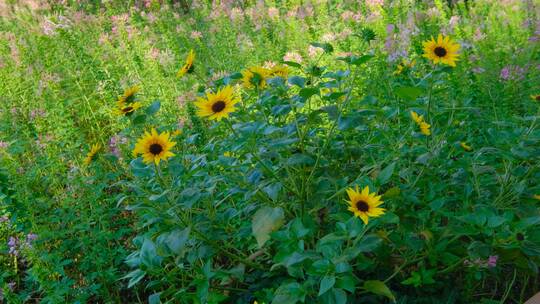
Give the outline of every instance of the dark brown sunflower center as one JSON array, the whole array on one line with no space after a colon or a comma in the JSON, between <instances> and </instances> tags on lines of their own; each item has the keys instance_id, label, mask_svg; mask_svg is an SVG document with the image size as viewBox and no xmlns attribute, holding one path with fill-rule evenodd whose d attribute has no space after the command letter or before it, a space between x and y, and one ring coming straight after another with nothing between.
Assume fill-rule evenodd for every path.
<instances>
[{"instance_id":1,"label":"dark brown sunflower center","mask_svg":"<svg viewBox=\"0 0 540 304\"><path fill-rule=\"evenodd\" d=\"M124 108L121 110L125 113L128 113L132 111L133 111L134 108L131 106L129 106Z\"/></svg>"},{"instance_id":2,"label":"dark brown sunflower center","mask_svg":"<svg viewBox=\"0 0 540 304\"><path fill-rule=\"evenodd\" d=\"M535 98L536 101L540 101L540 94L538 95L536 95Z\"/></svg>"},{"instance_id":3,"label":"dark brown sunflower center","mask_svg":"<svg viewBox=\"0 0 540 304\"><path fill-rule=\"evenodd\" d=\"M439 57L443 57L447 54L447 50L445 48L441 47L437 47L434 49L434 53Z\"/></svg>"},{"instance_id":4,"label":"dark brown sunflower center","mask_svg":"<svg viewBox=\"0 0 540 304\"><path fill-rule=\"evenodd\" d=\"M218 113L224 110L226 106L226 104L225 102L220 100L221 101L216 101L212 106L212 110L214 113Z\"/></svg>"},{"instance_id":5,"label":"dark brown sunflower center","mask_svg":"<svg viewBox=\"0 0 540 304\"><path fill-rule=\"evenodd\" d=\"M160 154L163 150L163 148L160 144L156 143L150 145L149 150L151 154L156 155Z\"/></svg>"},{"instance_id":6,"label":"dark brown sunflower center","mask_svg":"<svg viewBox=\"0 0 540 304\"><path fill-rule=\"evenodd\" d=\"M359 211L363 212L367 212L369 209L369 204L367 202L363 201L359 200L361 201L356 202L356 206Z\"/></svg>"}]
</instances>

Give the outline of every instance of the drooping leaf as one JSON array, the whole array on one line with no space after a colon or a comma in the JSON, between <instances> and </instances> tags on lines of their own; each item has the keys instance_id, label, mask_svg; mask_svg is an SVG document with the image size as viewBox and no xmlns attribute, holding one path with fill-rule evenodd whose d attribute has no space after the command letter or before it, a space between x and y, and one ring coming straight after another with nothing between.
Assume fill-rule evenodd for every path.
<instances>
[{"instance_id":1,"label":"drooping leaf","mask_svg":"<svg viewBox=\"0 0 540 304\"><path fill-rule=\"evenodd\" d=\"M270 233L278 229L283 225L284 221L284 212L282 208L278 207L274 208L266 206L261 208L257 211L253 217L252 222L252 232L256 239L259 247L262 247L266 241L268 241L270 237Z\"/></svg>"},{"instance_id":2,"label":"drooping leaf","mask_svg":"<svg viewBox=\"0 0 540 304\"><path fill-rule=\"evenodd\" d=\"M365 281L363 286L362 288L370 292L375 294L384 296L395 302L395 298L391 291L384 282L377 280L368 280L370 281Z\"/></svg>"}]
</instances>

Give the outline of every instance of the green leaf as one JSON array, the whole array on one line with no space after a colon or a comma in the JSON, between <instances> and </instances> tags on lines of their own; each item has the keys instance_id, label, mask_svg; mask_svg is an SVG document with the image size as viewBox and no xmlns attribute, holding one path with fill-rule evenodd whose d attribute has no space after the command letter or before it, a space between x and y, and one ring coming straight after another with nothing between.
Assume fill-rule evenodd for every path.
<instances>
[{"instance_id":1,"label":"green leaf","mask_svg":"<svg viewBox=\"0 0 540 304\"><path fill-rule=\"evenodd\" d=\"M300 284L296 282L290 283L283 283L276 291L272 300L272 304L293 304L299 301L304 302L305 297L306 293Z\"/></svg>"},{"instance_id":2,"label":"green leaf","mask_svg":"<svg viewBox=\"0 0 540 304\"><path fill-rule=\"evenodd\" d=\"M395 89L395 91L396 95L403 99L410 101L414 101L417 98L423 93L422 89L421 89L417 87L411 87L406 86L402 87L399 87Z\"/></svg>"},{"instance_id":3,"label":"green leaf","mask_svg":"<svg viewBox=\"0 0 540 304\"><path fill-rule=\"evenodd\" d=\"M228 78L238 80L238 79L242 79L243 75L241 73L237 72L235 73L233 73L228 76Z\"/></svg>"},{"instance_id":4,"label":"green leaf","mask_svg":"<svg viewBox=\"0 0 540 304\"><path fill-rule=\"evenodd\" d=\"M368 54L360 56L352 56L351 61L350 63L354 65L361 65L367 62L373 58L375 56Z\"/></svg>"},{"instance_id":5,"label":"green leaf","mask_svg":"<svg viewBox=\"0 0 540 304\"><path fill-rule=\"evenodd\" d=\"M332 45L328 43L323 43L314 42L310 43L312 46L317 47L323 49L325 53L331 53L335 50L334 49Z\"/></svg>"},{"instance_id":6,"label":"green leaf","mask_svg":"<svg viewBox=\"0 0 540 304\"><path fill-rule=\"evenodd\" d=\"M345 249L341 255L332 261L336 264L342 262L349 261L357 257L360 253L367 252L371 252L379 246L382 241L378 236L374 235L368 235L363 238L357 241L351 246Z\"/></svg>"},{"instance_id":7,"label":"green leaf","mask_svg":"<svg viewBox=\"0 0 540 304\"><path fill-rule=\"evenodd\" d=\"M395 302L395 298L391 291L384 282L377 280L368 280L370 281L365 281L363 286L362 288L370 292L375 294L384 296Z\"/></svg>"},{"instance_id":8,"label":"green leaf","mask_svg":"<svg viewBox=\"0 0 540 304\"><path fill-rule=\"evenodd\" d=\"M139 114L141 115L138 115L132 119L132 123L135 125L144 124L146 121L147 115L143 114Z\"/></svg>"},{"instance_id":9,"label":"green leaf","mask_svg":"<svg viewBox=\"0 0 540 304\"><path fill-rule=\"evenodd\" d=\"M267 186L262 189L273 201L276 201L278 197L279 193L282 188L282 184L279 182L275 183L273 183Z\"/></svg>"},{"instance_id":10,"label":"green leaf","mask_svg":"<svg viewBox=\"0 0 540 304\"><path fill-rule=\"evenodd\" d=\"M148 300L148 304L159 304L161 303L160 298L161 292L157 292L159 293L155 293L149 296Z\"/></svg>"},{"instance_id":11,"label":"green leaf","mask_svg":"<svg viewBox=\"0 0 540 304\"><path fill-rule=\"evenodd\" d=\"M301 65L299 63L288 61L283 61L283 64L287 64L286 65L298 68L301 68Z\"/></svg>"},{"instance_id":12,"label":"green leaf","mask_svg":"<svg viewBox=\"0 0 540 304\"><path fill-rule=\"evenodd\" d=\"M299 91L299 95L304 98L307 99L314 95L318 94L319 93L319 89L317 88L303 88Z\"/></svg>"},{"instance_id":13,"label":"green leaf","mask_svg":"<svg viewBox=\"0 0 540 304\"><path fill-rule=\"evenodd\" d=\"M151 116L155 114L159 111L161 105L160 101L155 100L151 105L147 107L146 112L147 115Z\"/></svg>"},{"instance_id":14,"label":"green leaf","mask_svg":"<svg viewBox=\"0 0 540 304\"><path fill-rule=\"evenodd\" d=\"M161 262L162 259L157 253L156 247L153 241L152 241L148 238L147 237L144 241L140 251L140 256L142 263L150 267L153 266L159 266Z\"/></svg>"},{"instance_id":15,"label":"green leaf","mask_svg":"<svg viewBox=\"0 0 540 304\"><path fill-rule=\"evenodd\" d=\"M315 159L314 159L310 156L306 154L298 153L296 153L287 159L287 164L291 166L305 165L309 166L314 164L315 163Z\"/></svg>"},{"instance_id":16,"label":"green leaf","mask_svg":"<svg viewBox=\"0 0 540 304\"><path fill-rule=\"evenodd\" d=\"M333 287L336 281L336 280L335 276L331 275L333 276L324 276L321 281L320 283L320 287L319 291L318 296L320 296Z\"/></svg>"},{"instance_id":17,"label":"green leaf","mask_svg":"<svg viewBox=\"0 0 540 304\"><path fill-rule=\"evenodd\" d=\"M305 78L298 76L293 76L289 77L289 80L288 80L291 85L295 85L301 88L304 88L306 80Z\"/></svg>"},{"instance_id":18,"label":"green leaf","mask_svg":"<svg viewBox=\"0 0 540 304\"><path fill-rule=\"evenodd\" d=\"M180 254L184 248L189 238L190 231L189 227L182 230L178 230L178 229L171 232L169 234L166 239L166 244L167 246L173 253Z\"/></svg>"},{"instance_id":19,"label":"green leaf","mask_svg":"<svg viewBox=\"0 0 540 304\"><path fill-rule=\"evenodd\" d=\"M503 224L507 220L503 217L499 216L491 216L488 218L487 225L488 227L493 228L497 227Z\"/></svg>"},{"instance_id":20,"label":"green leaf","mask_svg":"<svg viewBox=\"0 0 540 304\"><path fill-rule=\"evenodd\" d=\"M397 163L393 162L381 171L377 177L377 182L378 180L379 185L383 185L387 183L390 179L393 174L396 164Z\"/></svg>"},{"instance_id":21,"label":"green leaf","mask_svg":"<svg viewBox=\"0 0 540 304\"><path fill-rule=\"evenodd\" d=\"M130 279L128 283L128 288L131 288L141 280L143 279L146 274L146 272L140 269L137 269L133 271L124 276L123 279L129 278Z\"/></svg>"},{"instance_id":22,"label":"green leaf","mask_svg":"<svg viewBox=\"0 0 540 304\"><path fill-rule=\"evenodd\" d=\"M412 285L416 287L417 287L421 286L422 282L422 280L420 275L418 272L414 271L412 274L412 276L405 280L401 282L402 284L407 285Z\"/></svg>"},{"instance_id":23,"label":"green leaf","mask_svg":"<svg viewBox=\"0 0 540 304\"><path fill-rule=\"evenodd\" d=\"M270 233L278 229L283 225L285 217L283 209L278 207L274 208L266 206L258 210L253 217L252 222L252 232L256 239L260 249L264 244L264 243L270 239Z\"/></svg>"},{"instance_id":24,"label":"green leaf","mask_svg":"<svg viewBox=\"0 0 540 304\"><path fill-rule=\"evenodd\" d=\"M346 304L347 302L347 294L341 289L336 288L332 288L331 290L325 293L320 297L319 298L320 302L318 303L333 304Z\"/></svg>"}]
</instances>

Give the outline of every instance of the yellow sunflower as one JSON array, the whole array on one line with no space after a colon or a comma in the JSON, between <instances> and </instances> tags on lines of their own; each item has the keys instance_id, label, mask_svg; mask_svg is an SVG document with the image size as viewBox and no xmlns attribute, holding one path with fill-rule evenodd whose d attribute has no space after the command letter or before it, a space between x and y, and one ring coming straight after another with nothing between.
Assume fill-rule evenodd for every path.
<instances>
[{"instance_id":1,"label":"yellow sunflower","mask_svg":"<svg viewBox=\"0 0 540 304\"><path fill-rule=\"evenodd\" d=\"M88 165L94 160L97 153L101 149L101 145L97 143L97 144L92 145L91 149L90 150L87 154L87 155L83 161L84 165Z\"/></svg>"},{"instance_id":2,"label":"yellow sunflower","mask_svg":"<svg viewBox=\"0 0 540 304\"><path fill-rule=\"evenodd\" d=\"M354 213L354 216L359 217L367 225L369 221L369 217L378 217L384 214L385 210L386 209L378 207L382 204L381 197L374 193L369 193L369 186L366 186L360 193L358 186L357 185L355 189L349 187L346 191L350 200L346 201L349 205L348 210Z\"/></svg>"},{"instance_id":3,"label":"yellow sunflower","mask_svg":"<svg viewBox=\"0 0 540 304\"><path fill-rule=\"evenodd\" d=\"M121 115L127 116L129 115L138 109L142 107L142 105L140 102L128 103L119 100L118 102L117 100L117 106L115 110L116 114Z\"/></svg>"},{"instance_id":4,"label":"yellow sunflower","mask_svg":"<svg viewBox=\"0 0 540 304\"><path fill-rule=\"evenodd\" d=\"M465 142L460 142L460 146L466 151L469 152L473 150L471 146L470 146Z\"/></svg>"},{"instance_id":5,"label":"yellow sunflower","mask_svg":"<svg viewBox=\"0 0 540 304\"><path fill-rule=\"evenodd\" d=\"M449 37L444 37L440 33L436 41L432 36L431 40L427 41L423 43L424 48L424 52L423 57L427 58L431 60L436 64L442 63L450 66L455 67L456 66L455 62L458 61L459 54L457 53L460 47L460 45L452 41Z\"/></svg>"},{"instance_id":6,"label":"yellow sunflower","mask_svg":"<svg viewBox=\"0 0 540 304\"><path fill-rule=\"evenodd\" d=\"M431 135L431 130L430 132L431 125L423 121L419 124L419 125L421 133L427 136Z\"/></svg>"},{"instance_id":7,"label":"yellow sunflower","mask_svg":"<svg viewBox=\"0 0 540 304\"><path fill-rule=\"evenodd\" d=\"M134 102L135 100L135 94L140 90L139 86L134 86L125 90L122 96L119 96L118 101L118 103L130 104Z\"/></svg>"},{"instance_id":8,"label":"yellow sunflower","mask_svg":"<svg viewBox=\"0 0 540 304\"><path fill-rule=\"evenodd\" d=\"M160 134L154 129L152 129L151 132L146 132L137 142L133 151L133 155L137 156L137 155L141 154L143 158L143 162L150 165L153 161L158 166L161 160L166 160L171 157L175 155L175 154L171 152L171 148L176 145L176 142L171 141L169 132L164 132Z\"/></svg>"},{"instance_id":9,"label":"yellow sunflower","mask_svg":"<svg viewBox=\"0 0 540 304\"><path fill-rule=\"evenodd\" d=\"M187 57L186 58L186 62L178 72L177 75L177 77L182 77L186 74L191 73L194 71L194 66L195 54L193 50L190 50L190 51Z\"/></svg>"},{"instance_id":10,"label":"yellow sunflower","mask_svg":"<svg viewBox=\"0 0 540 304\"><path fill-rule=\"evenodd\" d=\"M256 88L262 89L266 87L266 78L270 76L270 70L262 67L252 67L243 71L242 74L243 78L242 79L244 87L249 88L258 87ZM280 75L275 75L278 76Z\"/></svg>"},{"instance_id":11,"label":"yellow sunflower","mask_svg":"<svg viewBox=\"0 0 540 304\"><path fill-rule=\"evenodd\" d=\"M418 124L419 124L424 121L423 119L423 115L419 115L415 112L414 111L410 111L410 114L413 120L414 121Z\"/></svg>"},{"instance_id":12,"label":"yellow sunflower","mask_svg":"<svg viewBox=\"0 0 540 304\"><path fill-rule=\"evenodd\" d=\"M530 96L532 100L540 102L540 94L535 94L537 95L530 95Z\"/></svg>"},{"instance_id":13,"label":"yellow sunflower","mask_svg":"<svg viewBox=\"0 0 540 304\"><path fill-rule=\"evenodd\" d=\"M269 70L269 76L272 77L280 77L286 79L287 79L289 71L288 67L284 65L277 65L275 66Z\"/></svg>"},{"instance_id":14,"label":"yellow sunflower","mask_svg":"<svg viewBox=\"0 0 540 304\"><path fill-rule=\"evenodd\" d=\"M233 106L241 100L236 96L232 87L228 85L214 93L207 93L205 98L198 98L194 105L198 107L197 115L201 117L207 117L212 120L215 119L219 121L220 120L225 117L228 117L230 113L234 112L237 109Z\"/></svg>"}]
</instances>

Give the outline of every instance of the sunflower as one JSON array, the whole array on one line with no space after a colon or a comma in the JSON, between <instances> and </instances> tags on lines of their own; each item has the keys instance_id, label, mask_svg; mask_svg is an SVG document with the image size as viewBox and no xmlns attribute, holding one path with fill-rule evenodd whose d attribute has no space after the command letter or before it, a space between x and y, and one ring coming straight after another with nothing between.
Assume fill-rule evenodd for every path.
<instances>
[{"instance_id":1,"label":"sunflower","mask_svg":"<svg viewBox=\"0 0 540 304\"><path fill-rule=\"evenodd\" d=\"M94 160L97 153L101 149L101 145L97 143L97 144L92 145L91 149L90 150L87 154L87 155L83 161L84 165L88 165Z\"/></svg>"},{"instance_id":2,"label":"sunflower","mask_svg":"<svg viewBox=\"0 0 540 304\"><path fill-rule=\"evenodd\" d=\"M262 67L252 67L243 71L242 74L243 78L242 79L244 87L249 88L258 87L256 88L263 89L266 85L266 78L270 76L270 70ZM280 75L275 75L278 76Z\"/></svg>"},{"instance_id":3,"label":"sunflower","mask_svg":"<svg viewBox=\"0 0 540 304\"><path fill-rule=\"evenodd\" d=\"M160 134L154 129L152 129L151 132L146 132L137 142L133 151L133 155L137 156L137 155L141 154L143 158L143 163L149 164L153 162L158 166L161 160L166 160L171 157L176 155L170 151L172 147L176 145L176 142L170 141L170 136L169 132L164 132Z\"/></svg>"},{"instance_id":4,"label":"sunflower","mask_svg":"<svg viewBox=\"0 0 540 304\"><path fill-rule=\"evenodd\" d=\"M355 216L360 218L367 225L370 217L378 217L384 214L385 209L378 207L384 202L380 200L382 196L377 196L376 193L369 193L369 186L366 186L360 193L358 186L357 185L355 189L349 187L346 191L349 197L349 201L345 200L349 205L348 210L354 213Z\"/></svg>"},{"instance_id":5,"label":"sunflower","mask_svg":"<svg viewBox=\"0 0 540 304\"><path fill-rule=\"evenodd\" d=\"M418 124L419 124L424 121L423 119L423 115L418 115L416 112L412 111L411 110L410 114L413 120L414 121Z\"/></svg>"},{"instance_id":6,"label":"sunflower","mask_svg":"<svg viewBox=\"0 0 540 304\"><path fill-rule=\"evenodd\" d=\"M458 59L459 54L457 53L460 47L460 45L452 41L449 37L444 37L440 33L436 41L432 36L431 40L427 41L423 43L424 48L424 52L423 57L427 58L431 60L436 64L442 63L450 66L455 67L456 65L455 63Z\"/></svg>"},{"instance_id":7,"label":"sunflower","mask_svg":"<svg viewBox=\"0 0 540 304\"><path fill-rule=\"evenodd\" d=\"M193 50L190 50L190 51L187 57L186 58L186 62L178 72L177 75L177 77L182 77L186 74L191 73L194 71L194 66L195 54Z\"/></svg>"},{"instance_id":8,"label":"sunflower","mask_svg":"<svg viewBox=\"0 0 540 304\"><path fill-rule=\"evenodd\" d=\"M129 115L138 109L142 107L142 104L139 102L129 103L123 102L119 100L118 102L117 100L117 106L115 110L115 111L118 115L122 115L127 116Z\"/></svg>"},{"instance_id":9,"label":"sunflower","mask_svg":"<svg viewBox=\"0 0 540 304\"><path fill-rule=\"evenodd\" d=\"M287 79L289 71L287 66L283 65L277 65L275 66L269 70L269 76L272 77L280 77L286 79Z\"/></svg>"},{"instance_id":10,"label":"sunflower","mask_svg":"<svg viewBox=\"0 0 540 304\"><path fill-rule=\"evenodd\" d=\"M535 94L537 95L530 95L530 96L532 100L540 102L540 94Z\"/></svg>"},{"instance_id":11,"label":"sunflower","mask_svg":"<svg viewBox=\"0 0 540 304\"><path fill-rule=\"evenodd\" d=\"M419 124L419 125L421 133L427 136L431 135L431 130L430 132L431 125L423 121Z\"/></svg>"},{"instance_id":12,"label":"sunflower","mask_svg":"<svg viewBox=\"0 0 540 304\"><path fill-rule=\"evenodd\" d=\"M134 86L125 90L122 96L119 96L118 101L118 103L129 104L133 103L135 100L135 94L140 90L139 86Z\"/></svg>"},{"instance_id":13,"label":"sunflower","mask_svg":"<svg viewBox=\"0 0 540 304\"><path fill-rule=\"evenodd\" d=\"M471 146L470 146L465 142L460 142L460 146L466 151L469 152L473 150Z\"/></svg>"},{"instance_id":14,"label":"sunflower","mask_svg":"<svg viewBox=\"0 0 540 304\"><path fill-rule=\"evenodd\" d=\"M228 85L214 93L207 93L205 98L199 98L195 104L198 108L197 115L200 117L207 117L212 120L215 119L219 121L223 118L229 116L229 114L235 111L234 105L241 100L235 95L232 87Z\"/></svg>"}]
</instances>

